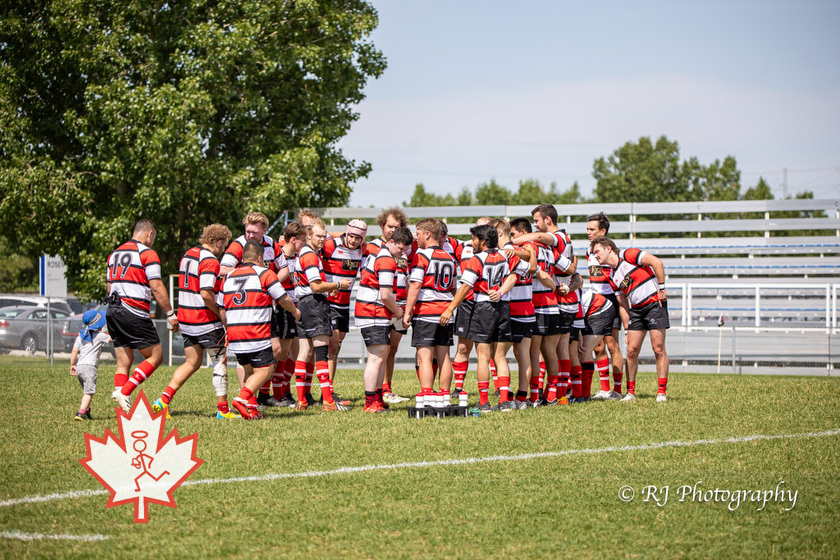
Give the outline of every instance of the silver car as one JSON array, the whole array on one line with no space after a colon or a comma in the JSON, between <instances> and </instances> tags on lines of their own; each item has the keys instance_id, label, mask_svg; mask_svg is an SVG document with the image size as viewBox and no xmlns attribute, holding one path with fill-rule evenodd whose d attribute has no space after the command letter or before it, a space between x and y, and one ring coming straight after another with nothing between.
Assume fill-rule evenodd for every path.
<instances>
[{"instance_id":1,"label":"silver car","mask_svg":"<svg viewBox=\"0 0 840 560\"><path fill-rule=\"evenodd\" d=\"M28 307L8 307L0 308L0 348L9 350L14 349L23 349L29 356L38 351L46 351L48 339L47 333L48 325L51 326L52 334L51 338L54 351L65 351L62 329L64 322L68 315L65 311L50 308L51 325L48 319L48 309L41 307L26 306Z\"/></svg>"}]
</instances>

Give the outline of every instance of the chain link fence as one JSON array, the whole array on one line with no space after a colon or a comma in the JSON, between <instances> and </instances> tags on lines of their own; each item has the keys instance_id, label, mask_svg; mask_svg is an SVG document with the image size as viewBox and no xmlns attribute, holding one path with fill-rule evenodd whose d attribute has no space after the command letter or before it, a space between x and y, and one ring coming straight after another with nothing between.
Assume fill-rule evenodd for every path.
<instances>
[{"instance_id":1,"label":"chain link fence","mask_svg":"<svg viewBox=\"0 0 840 560\"><path fill-rule=\"evenodd\" d=\"M739 374L840 375L840 329L797 325L786 327L764 326L760 327L748 326L736 323L720 326L687 326L676 325L667 331L666 346L672 372ZM0 323L0 342L3 351L19 356L52 357L57 360L67 360L80 327L72 321L32 320L18 326L9 319ZM366 359L365 346L359 330L352 327L341 347L339 358L339 368L358 369L363 367ZM163 347L165 364L177 365L184 361L183 339L180 333L169 333L166 321L154 321ZM410 345L410 332L403 340L397 355L398 367L411 368L414 362L414 350ZM647 338L640 353L640 370L653 371L654 357ZM102 360L114 360L113 347L109 344L103 349ZM626 347L622 331L618 338L623 352ZM511 352L508 358L512 370L517 368ZM236 364L232 358L230 365Z\"/></svg>"}]
</instances>

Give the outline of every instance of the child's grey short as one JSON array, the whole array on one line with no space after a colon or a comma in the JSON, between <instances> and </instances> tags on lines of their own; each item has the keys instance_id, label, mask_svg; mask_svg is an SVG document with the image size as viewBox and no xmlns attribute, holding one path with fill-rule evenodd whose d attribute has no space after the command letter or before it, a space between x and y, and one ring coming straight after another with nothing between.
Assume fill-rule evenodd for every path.
<instances>
[{"instance_id":1,"label":"child's grey short","mask_svg":"<svg viewBox=\"0 0 840 560\"><path fill-rule=\"evenodd\" d=\"M76 374L79 382L82 387L84 394L92 395L96 393L97 368L90 365L77 365L76 370Z\"/></svg>"}]
</instances>

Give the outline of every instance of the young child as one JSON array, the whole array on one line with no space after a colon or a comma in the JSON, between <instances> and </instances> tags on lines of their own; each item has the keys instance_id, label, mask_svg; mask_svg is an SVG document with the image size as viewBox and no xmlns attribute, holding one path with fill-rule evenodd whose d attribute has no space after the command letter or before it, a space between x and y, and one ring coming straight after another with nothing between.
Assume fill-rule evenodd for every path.
<instances>
[{"instance_id":1,"label":"young child","mask_svg":"<svg viewBox=\"0 0 840 560\"><path fill-rule=\"evenodd\" d=\"M100 332L106 323L106 317L104 312L89 310L82 315L83 326L75 341L70 358L70 374L76 376L82 387L83 393L80 408L74 419L76 421L92 420L89 404L96 389L97 369L103 345L112 340L107 333Z\"/></svg>"}]
</instances>

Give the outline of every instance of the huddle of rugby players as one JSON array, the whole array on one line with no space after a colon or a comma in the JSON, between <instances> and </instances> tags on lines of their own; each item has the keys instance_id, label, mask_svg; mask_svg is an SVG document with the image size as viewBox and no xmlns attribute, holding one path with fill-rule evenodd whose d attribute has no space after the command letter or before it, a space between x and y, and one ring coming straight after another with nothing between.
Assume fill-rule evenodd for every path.
<instances>
[{"instance_id":1,"label":"huddle of rugby players","mask_svg":"<svg viewBox=\"0 0 840 560\"><path fill-rule=\"evenodd\" d=\"M635 248L620 250L608 236L609 220L602 212L587 218L589 288L584 291L570 237L557 223L557 209L545 203L532 210L533 225L526 217L512 220L482 218L470 229L471 241L463 242L449 236L445 222L431 218L421 219L410 231L405 213L400 208L387 208L376 218L383 235L366 243L367 223L351 219L344 233L333 237L315 213L304 209L285 229L279 242L266 235L269 223L264 213L250 212L244 219L245 234L230 242L230 229L217 223L204 228L199 245L187 251L180 263L177 319L160 278L160 260L151 248L156 232L150 220L139 221L132 240L120 246L108 259L109 327L118 356L113 399L128 412L131 393L160 365L163 353L148 312L153 295L166 314L172 330L183 330L186 358L152 408L168 412L175 393L202 364L205 350L210 353L217 404L216 418L258 420L266 406L292 407L302 412L317 404L310 391L314 375L319 381L323 411L347 411L352 403L335 392L337 357L350 325L351 292L359 279L353 316L368 350L364 373L364 413L383 413L404 399L392 389L395 355L410 326L419 388L416 404L448 403L462 394L472 348L477 358L478 409L508 411L598 400L635 401L639 350L649 331L658 375L656 402L665 402L669 362L665 350L665 330L669 328L664 266L659 258ZM240 391L228 406L227 349L237 356ZM622 395L624 361L619 350L618 331L622 324L626 332L627 393ZM507 358L511 347L518 367L518 384L514 393ZM128 377L136 348L146 358ZM592 397L591 386L596 367L601 389ZM499 402L490 405L491 377ZM450 353L457 333L459 346L453 360ZM292 397L291 380L294 375L297 400Z\"/></svg>"}]
</instances>

